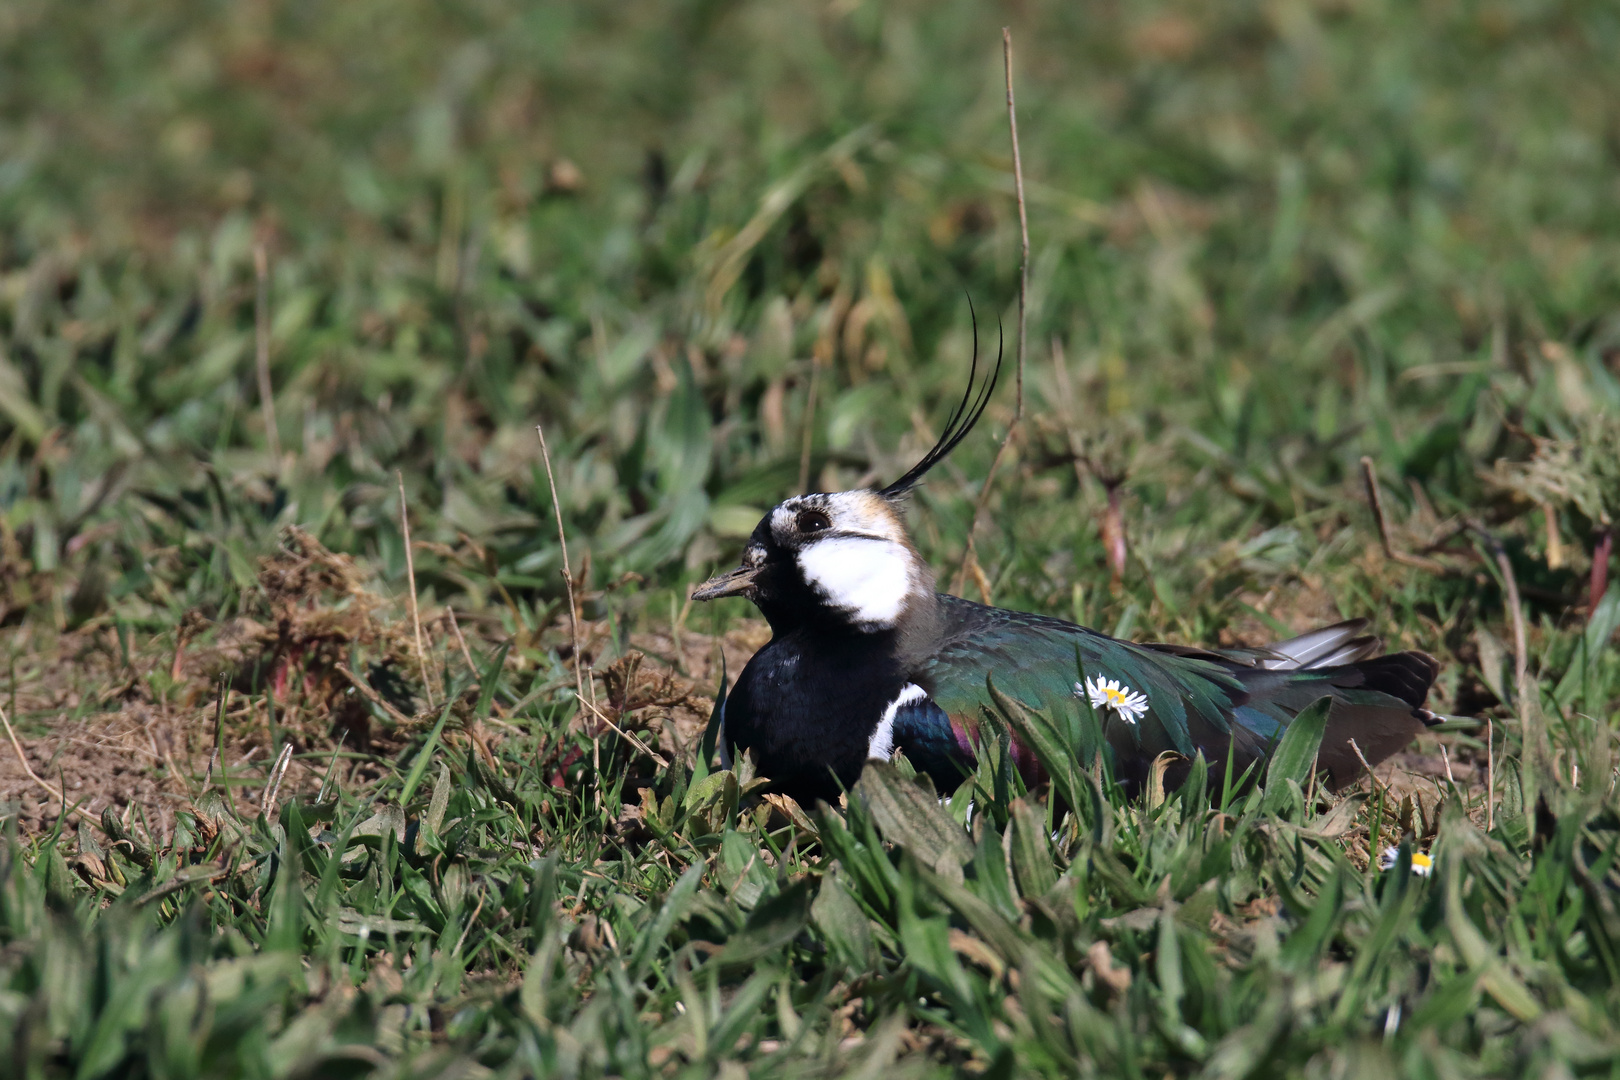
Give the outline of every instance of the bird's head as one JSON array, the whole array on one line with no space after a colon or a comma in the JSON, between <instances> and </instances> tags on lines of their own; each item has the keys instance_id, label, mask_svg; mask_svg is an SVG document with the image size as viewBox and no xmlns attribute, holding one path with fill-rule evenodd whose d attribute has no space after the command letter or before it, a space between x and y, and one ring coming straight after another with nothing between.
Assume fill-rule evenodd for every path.
<instances>
[{"instance_id":1,"label":"bird's head","mask_svg":"<svg viewBox=\"0 0 1620 1080\"><path fill-rule=\"evenodd\" d=\"M754 602L776 630L787 630L806 622L841 623L868 632L897 626L909 605L933 597L933 577L905 531L901 505L873 490L801 495L783 501L766 514L751 535L738 568L707 581L692 594L694 599L707 600L740 594Z\"/></svg>"},{"instance_id":2,"label":"bird's head","mask_svg":"<svg viewBox=\"0 0 1620 1080\"><path fill-rule=\"evenodd\" d=\"M778 633L809 623L840 625L868 632L897 628L910 612L933 605L934 577L911 541L903 519L909 491L969 433L982 415L999 376L1001 355L986 381L976 387L977 362L976 349L966 391L935 446L900 478L884 488L800 495L784 500L765 515L751 535L738 568L707 581L691 594L696 601L743 595L753 602Z\"/></svg>"}]
</instances>

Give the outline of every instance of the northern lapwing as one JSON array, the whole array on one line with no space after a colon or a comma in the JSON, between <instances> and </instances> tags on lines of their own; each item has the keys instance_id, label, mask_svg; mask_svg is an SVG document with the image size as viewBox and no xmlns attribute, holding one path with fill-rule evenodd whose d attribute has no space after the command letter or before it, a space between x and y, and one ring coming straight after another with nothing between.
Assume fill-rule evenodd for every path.
<instances>
[{"instance_id":1,"label":"northern lapwing","mask_svg":"<svg viewBox=\"0 0 1620 1080\"><path fill-rule=\"evenodd\" d=\"M955 789L972 766L992 681L998 691L1039 710L1091 707L1114 778L1128 789L1141 786L1160 753L1203 757L1215 778L1231 763L1237 775L1268 755L1297 713L1323 696L1333 699L1317 763L1337 788L1402 748L1439 718L1423 707L1438 664L1422 652L1383 654L1365 619L1346 621L1256 649L1214 649L1128 642L1057 618L988 606L939 592L903 521L908 493L974 429L1000 373L997 368L975 392L976 362L965 394L931 451L887 487L793 496L769 510L753 532L736 569L707 581L692 593L696 601L741 595L755 603L774 635L748 662L723 705L721 753L751 752L755 766L780 791L808 805L817 798L833 801L857 780L866 761L890 758L898 749L944 793ZM1014 744L1012 757L1032 783L1040 773L1027 749Z\"/></svg>"}]
</instances>

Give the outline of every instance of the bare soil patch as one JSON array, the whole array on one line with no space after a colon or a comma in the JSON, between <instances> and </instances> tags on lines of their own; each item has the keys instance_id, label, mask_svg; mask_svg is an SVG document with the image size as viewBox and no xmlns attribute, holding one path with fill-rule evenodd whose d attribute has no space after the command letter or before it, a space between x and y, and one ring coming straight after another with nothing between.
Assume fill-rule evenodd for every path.
<instances>
[{"instance_id":1,"label":"bare soil patch","mask_svg":"<svg viewBox=\"0 0 1620 1080\"><path fill-rule=\"evenodd\" d=\"M12 632L13 692L6 706L18 743L0 745L0 816L14 816L22 835L47 833L67 814L64 831L76 833L79 811L98 821L106 808L162 845L172 833L175 812L200 794L214 754L217 721L222 751L213 775L229 774L236 809L250 816L259 809L279 743L294 751L277 794L314 793L332 770L336 782L360 786L385 774L390 760L420 728L435 721L445 696L444 672L458 679L502 642L502 628L489 618L461 614L454 627L445 607L422 611L433 706L423 699L412 625L398 602L384 595L353 560L326 550L299 530L289 530L280 551L260 567L261 603L253 615L214 622L190 613L178 629L137 642L110 625L61 634L19 627ZM717 638L690 630L645 632L615 643L609 623L580 621L581 650L591 667L598 710L670 760L690 750L708 719L722 659L733 676L769 635L761 622L744 623ZM503 742L523 723L497 701L490 716L472 716L476 684L455 704L444 738L455 749L472 743L492 766ZM565 617L512 643L507 669L532 667L538 697L563 688L544 685L538 662L551 650L567 656L572 642ZM607 739L619 737L604 724L592 733Z\"/></svg>"}]
</instances>

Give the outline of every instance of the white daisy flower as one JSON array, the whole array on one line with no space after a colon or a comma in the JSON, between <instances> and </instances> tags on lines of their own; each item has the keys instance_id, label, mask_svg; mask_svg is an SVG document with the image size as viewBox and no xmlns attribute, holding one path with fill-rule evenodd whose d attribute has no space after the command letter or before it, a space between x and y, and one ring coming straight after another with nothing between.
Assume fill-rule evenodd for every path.
<instances>
[{"instance_id":1,"label":"white daisy flower","mask_svg":"<svg viewBox=\"0 0 1620 1080\"><path fill-rule=\"evenodd\" d=\"M1084 690L1094 708L1112 709L1121 719L1134 726L1147 711L1148 703L1145 694L1139 693L1118 681L1100 677L1088 678L1085 683ZM1075 697L1082 696L1082 686L1077 682L1074 687Z\"/></svg>"},{"instance_id":2,"label":"white daisy flower","mask_svg":"<svg viewBox=\"0 0 1620 1080\"><path fill-rule=\"evenodd\" d=\"M1421 852L1413 851L1411 857L1412 862L1411 867L1412 873L1418 876L1429 876L1432 869L1432 860L1430 856ZM1388 871L1398 863L1399 848L1390 845L1380 854L1378 862L1380 870Z\"/></svg>"}]
</instances>

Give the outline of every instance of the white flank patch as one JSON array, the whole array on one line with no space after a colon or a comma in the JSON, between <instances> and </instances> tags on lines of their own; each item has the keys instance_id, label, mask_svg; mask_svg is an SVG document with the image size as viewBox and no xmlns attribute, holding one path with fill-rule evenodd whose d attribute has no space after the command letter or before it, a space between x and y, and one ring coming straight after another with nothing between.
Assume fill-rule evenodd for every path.
<instances>
[{"instance_id":1,"label":"white flank patch","mask_svg":"<svg viewBox=\"0 0 1620 1080\"><path fill-rule=\"evenodd\" d=\"M865 629L880 629L895 626L912 585L910 552L901 544L886 540L852 537L830 537L808 545L798 553L797 560L806 580L833 606L849 614L853 621Z\"/></svg>"},{"instance_id":2,"label":"white flank patch","mask_svg":"<svg viewBox=\"0 0 1620 1080\"><path fill-rule=\"evenodd\" d=\"M894 752L893 727L898 710L904 706L927 698L927 694L919 685L907 683L898 695L885 709L880 720L869 741L868 755L869 759L888 760Z\"/></svg>"}]
</instances>

